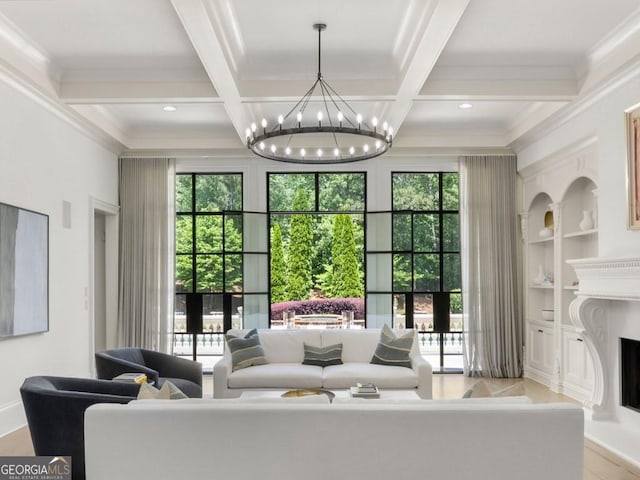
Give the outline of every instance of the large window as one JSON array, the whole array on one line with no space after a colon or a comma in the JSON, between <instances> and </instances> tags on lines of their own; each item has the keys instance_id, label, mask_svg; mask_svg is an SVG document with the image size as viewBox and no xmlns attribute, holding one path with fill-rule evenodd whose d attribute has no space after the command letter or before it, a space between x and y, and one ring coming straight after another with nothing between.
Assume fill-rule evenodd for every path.
<instances>
[{"instance_id":1,"label":"large window","mask_svg":"<svg viewBox=\"0 0 640 480\"><path fill-rule=\"evenodd\" d=\"M223 341L220 334L235 323L240 326L243 298L243 254L242 174L178 174L176 178L176 251L174 337L174 352L203 360L203 356L218 354L222 351Z\"/></svg>"},{"instance_id":2,"label":"large window","mask_svg":"<svg viewBox=\"0 0 640 480\"><path fill-rule=\"evenodd\" d=\"M282 325L285 311L295 312L295 322L307 325L314 322L328 324L342 322L342 311L353 311L357 323L364 324L364 272L363 268L364 240L363 232L365 204L366 178L364 173L269 173L268 178L268 198L271 244L270 285L271 307L271 326Z\"/></svg>"},{"instance_id":3,"label":"large window","mask_svg":"<svg viewBox=\"0 0 640 480\"><path fill-rule=\"evenodd\" d=\"M418 330L423 351L431 356L431 365L442 370L461 368L462 338L462 317L458 173L437 172L433 173L392 173L392 285L394 296L394 316L397 325Z\"/></svg>"}]
</instances>

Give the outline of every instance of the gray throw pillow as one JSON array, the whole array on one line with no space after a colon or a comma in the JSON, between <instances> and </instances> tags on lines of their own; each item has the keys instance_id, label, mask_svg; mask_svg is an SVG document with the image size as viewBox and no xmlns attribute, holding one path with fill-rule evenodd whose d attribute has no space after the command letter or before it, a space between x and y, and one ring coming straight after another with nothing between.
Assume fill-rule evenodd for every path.
<instances>
[{"instance_id":1,"label":"gray throw pillow","mask_svg":"<svg viewBox=\"0 0 640 480\"><path fill-rule=\"evenodd\" d=\"M396 336L394 332L385 324L382 329L379 342L370 363L376 364L405 367L411 368L410 352L414 341L415 331L413 330L406 334L401 336Z\"/></svg>"},{"instance_id":2,"label":"gray throw pillow","mask_svg":"<svg viewBox=\"0 0 640 480\"><path fill-rule=\"evenodd\" d=\"M323 367L333 365L339 365L344 363L341 358L343 345L342 343L331 345L324 347L317 347L304 343L304 359L302 363L305 365L311 365Z\"/></svg>"},{"instance_id":3,"label":"gray throw pillow","mask_svg":"<svg viewBox=\"0 0 640 480\"><path fill-rule=\"evenodd\" d=\"M225 339L232 358L232 371L234 371L256 365L263 365L268 363L265 357L263 349L260 342L257 330L254 328L247 333L244 338L235 336L230 334L225 334Z\"/></svg>"}]
</instances>

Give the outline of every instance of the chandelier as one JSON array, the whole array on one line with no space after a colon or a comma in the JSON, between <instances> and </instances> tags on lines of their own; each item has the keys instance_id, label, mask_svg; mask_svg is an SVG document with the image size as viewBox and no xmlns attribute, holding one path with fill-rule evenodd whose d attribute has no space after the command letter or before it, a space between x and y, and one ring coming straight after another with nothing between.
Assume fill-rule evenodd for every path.
<instances>
[{"instance_id":1,"label":"chandelier","mask_svg":"<svg viewBox=\"0 0 640 480\"><path fill-rule=\"evenodd\" d=\"M248 148L261 157L282 162L312 164L325 164L354 162L373 158L383 154L392 146L393 130L386 122L379 123L377 117L372 117L370 125L324 80L321 70L321 32L326 29L326 24L317 23L312 26L318 33L318 69L317 78L311 87L286 115L279 115L277 119L270 122L263 118L259 126L254 122L246 131L246 143ZM317 105L317 110L311 107Z\"/></svg>"}]
</instances>

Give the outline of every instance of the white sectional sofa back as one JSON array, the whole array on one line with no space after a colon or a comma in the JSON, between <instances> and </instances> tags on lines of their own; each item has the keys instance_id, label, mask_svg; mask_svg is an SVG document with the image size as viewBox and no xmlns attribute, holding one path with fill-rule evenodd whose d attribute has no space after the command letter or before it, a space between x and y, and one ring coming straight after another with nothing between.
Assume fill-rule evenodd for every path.
<instances>
[{"instance_id":1,"label":"white sectional sofa back","mask_svg":"<svg viewBox=\"0 0 640 480\"><path fill-rule=\"evenodd\" d=\"M507 480L581 480L583 472L583 410L573 404L542 404L421 401L393 404L372 400L362 403L333 404L285 403L253 403L235 400L188 400L133 402L127 405L101 404L89 407L85 418L86 480L159 480L188 479L281 480L370 479Z\"/></svg>"},{"instance_id":2,"label":"white sectional sofa back","mask_svg":"<svg viewBox=\"0 0 640 480\"><path fill-rule=\"evenodd\" d=\"M333 389L345 389L357 382L372 382L384 389L416 389L416 393L422 398L429 399L432 395L432 370L430 365L420 354L417 338L414 342L410 355L412 369L408 368L369 364L376 349L380 336L380 329L313 329L287 330L266 329L257 331L268 364L232 371L231 355L227 348L223 357L213 368L214 398L232 398L240 396L243 391L258 389L324 388ZM316 346L327 346L339 343L343 344L342 357L343 365L335 365L324 368L310 365L303 365L304 355L304 343ZM249 330L229 330L231 335L243 337ZM402 329L398 334L407 334Z\"/></svg>"}]
</instances>

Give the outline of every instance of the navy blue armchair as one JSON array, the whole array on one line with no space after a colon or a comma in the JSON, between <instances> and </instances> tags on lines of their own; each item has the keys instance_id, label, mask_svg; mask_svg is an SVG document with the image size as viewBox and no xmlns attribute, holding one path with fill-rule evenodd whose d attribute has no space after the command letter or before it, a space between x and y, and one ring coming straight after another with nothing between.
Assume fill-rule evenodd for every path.
<instances>
[{"instance_id":1,"label":"navy blue armchair","mask_svg":"<svg viewBox=\"0 0 640 480\"><path fill-rule=\"evenodd\" d=\"M35 453L39 456L72 456L72 479L77 480L85 480L84 443L84 415L86 408L96 403L117 403L124 404L136 398L139 388L138 384L93 379L45 376L36 376L25 379L20 390Z\"/></svg>"},{"instance_id":2,"label":"navy blue armchair","mask_svg":"<svg viewBox=\"0 0 640 480\"><path fill-rule=\"evenodd\" d=\"M168 380L178 387L186 396L193 398L202 398L202 367L200 363L163 353L136 347L130 347L107 350L95 353L96 368L98 379L111 379L123 373L145 373L149 381L153 381L155 387L160 388L164 382Z\"/></svg>"}]
</instances>

